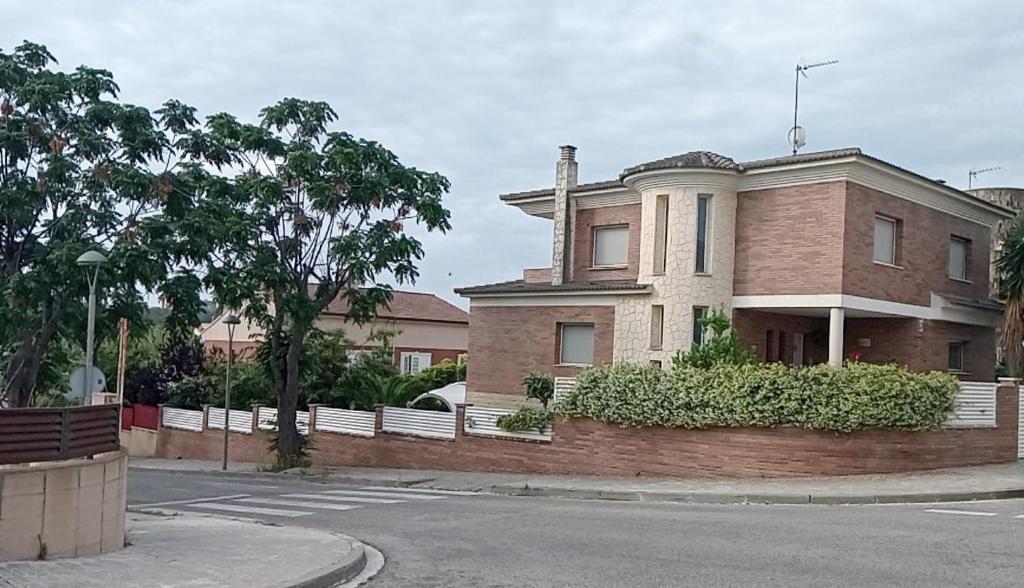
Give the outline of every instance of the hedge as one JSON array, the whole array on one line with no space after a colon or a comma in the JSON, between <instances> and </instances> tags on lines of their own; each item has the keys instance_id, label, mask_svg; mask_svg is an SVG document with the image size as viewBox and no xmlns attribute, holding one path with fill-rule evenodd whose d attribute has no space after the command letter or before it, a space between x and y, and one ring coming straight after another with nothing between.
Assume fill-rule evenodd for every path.
<instances>
[{"instance_id":1,"label":"hedge","mask_svg":"<svg viewBox=\"0 0 1024 588\"><path fill-rule=\"evenodd\" d=\"M554 413L566 417L584 417L625 426L658 426L687 428L796 426L804 428L843 431L866 429L924 430L940 427L950 411L959 388L956 378L943 372L915 373L898 366L850 362L838 370L825 366L793 367L780 364L718 365L705 369L677 365L667 370L654 366L623 363L586 369L578 377L575 389L556 402Z\"/></svg>"}]
</instances>

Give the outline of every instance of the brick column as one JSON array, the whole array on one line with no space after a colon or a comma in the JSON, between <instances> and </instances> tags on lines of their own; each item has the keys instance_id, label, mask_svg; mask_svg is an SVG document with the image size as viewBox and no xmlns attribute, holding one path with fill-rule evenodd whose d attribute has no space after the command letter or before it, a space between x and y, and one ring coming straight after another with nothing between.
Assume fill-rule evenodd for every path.
<instances>
[{"instance_id":1,"label":"brick column","mask_svg":"<svg viewBox=\"0 0 1024 588\"><path fill-rule=\"evenodd\" d=\"M255 433L260 430L259 427L259 413L260 409L265 405L261 404L254 404L251 406L252 414L252 419L251 428L254 434Z\"/></svg>"},{"instance_id":2,"label":"brick column","mask_svg":"<svg viewBox=\"0 0 1024 588\"><path fill-rule=\"evenodd\" d=\"M316 419L317 409L323 404L308 404L309 420L309 434L311 437L316 430Z\"/></svg>"},{"instance_id":3,"label":"brick column","mask_svg":"<svg viewBox=\"0 0 1024 588\"><path fill-rule=\"evenodd\" d=\"M456 439L463 436L465 431L464 425L465 421L465 412L466 404L456 404L455 409L455 435Z\"/></svg>"},{"instance_id":4,"label":"brick column","mask_svg":"<svg viewBox=\"0 0 1024 588\"><path fill-rule=\"evenodd\" d=\"M384 405L380 404L375 405L375 415L374 432L375 436L376 436L383 432L383 413Z\"/></svg>"},{"instance_id":5,"label":"brick column","mask_svg":"<svg viewBox=\"0 0 1024 588\"><path fill-rule=\"evenodd\" d=\"M162 424L164 408L164 404L157 404L158 412L158 417L156 427L157 432L162 428Z\"/></svg>"},{"instance_id":6,"label":"brick column","mask_svg":"<svg viewBox=\"0 0 1024 588\"><path fill-rule=\"evenodd\" d=\"M200 406L203 413L203 429L204 431L209 429L208 419L209 417L209 405L204 404ZM225 422L225 427L227 424Z\"/></svg>"}]
</instances>

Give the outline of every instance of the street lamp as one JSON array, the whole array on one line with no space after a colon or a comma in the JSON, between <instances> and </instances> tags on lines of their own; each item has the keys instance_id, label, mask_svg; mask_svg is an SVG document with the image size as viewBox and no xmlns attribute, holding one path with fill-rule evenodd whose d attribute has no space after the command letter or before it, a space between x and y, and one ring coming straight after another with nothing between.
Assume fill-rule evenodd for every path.
<instances>
[{"instance_id":1,"label":"street lamp","mask_svg":"<svg viewBox=\"0 0 1024 588\"><path fill-rule=\"evenodd\" d=\"M94 344L96 301L96 287L101 266L108 262L103 254L95 250L89 250L78 257L76 261L77 265L84 268L89 286L87 334L85 368L83 375L84 379L83 394L83 405L91 405L92 386L93 382L92 374L94 355Z\"/></svg>"},{"instance_id":2,"label":"street lamp","mask_svg":"<svg viewBox=\"0 0 1024 588\"><path fill-rule=\"evenodd\" d=\"M241 321L236 315L230 314L222 321L228 328L228 360L226 376L226 385L224 405L224 434L223 453L222 470L227 471L229 436L229 421L230 405L231 383L231 374L233 363L233 339L235 328Z\"/></svg>"}]
</instances>

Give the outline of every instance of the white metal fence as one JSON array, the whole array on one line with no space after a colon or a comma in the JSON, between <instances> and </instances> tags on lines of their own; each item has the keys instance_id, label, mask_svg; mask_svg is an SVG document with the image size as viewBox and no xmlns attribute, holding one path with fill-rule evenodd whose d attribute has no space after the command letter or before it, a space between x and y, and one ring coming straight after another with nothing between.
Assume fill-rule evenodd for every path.
<instances>
[{"instance_id":1,"label":"white metal fence","mask_svg":"<svg viewBox=\"0 0 1024 588\"><path fill-rule=\"evenodd\" d=\"M229 417L229 430L242 433L252 433L252 422L253 416L251 412L231 410ZM208 422L207 424L210 429L224 429L225 416L225 410L222 408L208 407Z\"/></svg>"},{"instance_id":2,"label":"white metal fence","mask_svg":"<svg viewBox=\"0 0 1024 588\"><path fill-rule=\"evenodd\" d=\"M375 436L375 412L349 410L325 407L316 407L314 429L318 430L370 437Z\"/></svg>"},{"instance_id":3,"label":"white metal fence","mask_svg":"<svg viewBox=\"0 0 1024 588\"><path fill-rule=\"evenodd\" d=\"M382 431L443 439L454 439L456 431L456 417L454 413L432 411L391 407L383 407Z\"/></svg>"},{"instance_id":4,"label":"white metal fence","mask_svg":"<svg viewBox=\"0 0 1024 588\"><path fill-rule=\"evenodd\" d=\"M559 399L564 395L572 392L576 385L576 377L554 377L554 389L553 400L557 401Z\"/></svg>"},{"instance_id":5,"label":"white metal fence","mask_svg":"<svg viewBox=\"0 0 1024 588\"><path fill-rule=\"evenodd\" d=\"M162 407L162 411L161 426L163 427L195 431L203 431L203 411L198 411L166 407Z\"/></svg>"},{"instance_id":6,"label":"white metal fence","mask_svg":"<svg viewBox=\"0 0 1024 588\"><path fill-rule=\"evenodd\" d=\"M269 407L257 407L257 425L260 430L277 430L277 423L278 409ZM302 411L296 411L296 426L299 433L305 435L309 435L309 413Z\"/></svg>"},{"instance_id":7,"label":"white metal fence","mask_svg":"<svg viewBox=\"0 0 1024 588\"><path fill-rule=\"evenodd\" d=\"M954 402L954 407L952 412L945 422L945 426L955 428L982 427L996 427L996 391L998 384L993 382L961 382L959 392Z\"/></svg>"},{"instance_id":8,"label":"white metal fence","mask_svg":"<svg viewBox=\"0 0 1024 588\"><path fill-rule=\"evenodd\" d=\"M541 440L551 440L551 428L549 424L543 431L525 431L509 432L498 427L497 421L500 416L514 413L514 411L504 409L470 406L465 409L464 429L466 433L489 436Z\"/></svg>"}]
</instances>

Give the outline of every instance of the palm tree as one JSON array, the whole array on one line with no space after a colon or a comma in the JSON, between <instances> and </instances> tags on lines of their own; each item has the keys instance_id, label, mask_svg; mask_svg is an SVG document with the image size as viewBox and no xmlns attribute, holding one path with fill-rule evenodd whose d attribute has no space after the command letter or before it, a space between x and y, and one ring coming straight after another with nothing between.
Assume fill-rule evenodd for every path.
<instances>
[{"instance_id":1,"label":"palm tree","mask_svg":"<svg viewBox=\"0 0 1024 588\"><path fill-rule=\"evenodd\" d=\"M356 410L372 411L377 404L395 407L406 407L415 397L415 390L410 388L408 380L399 376L385 377L378 375L371 375L362 380L361 384L353 396L351 407Z\"/></svg>"},{"instance_id":2,"label":"palm tree","mask_svg":"<svg viewBox=\"0 0 1024 588\"><path fill-rule=\"evenodd\" d=\"M1020 345L1024 338L1024 215L1018 215L1004 233L1002 251L996 263L999 289L999 294L1005 303L1000 343L1010 375L1016 376L1019 372Z\"/></svg>"}]
</instances>

